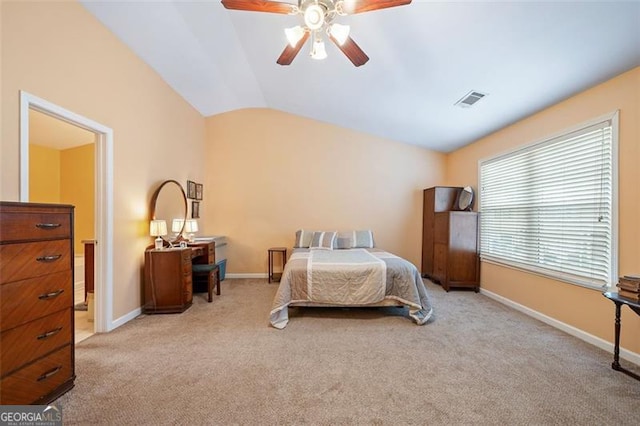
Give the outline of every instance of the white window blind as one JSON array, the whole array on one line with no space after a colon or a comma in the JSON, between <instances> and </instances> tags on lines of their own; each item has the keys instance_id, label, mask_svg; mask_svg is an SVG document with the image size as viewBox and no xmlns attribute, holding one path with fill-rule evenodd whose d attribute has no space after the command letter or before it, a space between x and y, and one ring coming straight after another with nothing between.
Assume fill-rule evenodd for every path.
<instances>
[{"instance_id":1,"label":"white window blind","mask_svg":"<svg viewBox=\"0 0 640 426\"><path fill-rule=\"evenodd\" d=\"M485 260L506 264L581 285L602 287L614 282L614 201L614 119L610 118L578 130L481 163L480 167L481 257Z\"/></svg>"}]
</instances>

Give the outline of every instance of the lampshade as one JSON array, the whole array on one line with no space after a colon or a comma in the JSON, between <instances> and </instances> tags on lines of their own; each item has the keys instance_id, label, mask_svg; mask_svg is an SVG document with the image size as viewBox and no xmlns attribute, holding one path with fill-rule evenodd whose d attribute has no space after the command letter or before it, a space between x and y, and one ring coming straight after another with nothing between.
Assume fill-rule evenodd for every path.
<instances>
[{"instance_id":1,"label":"lampshade","mask_svg":"<svg viewBox=\"0 0 640 426\"><path fill-rule=\"evenodd\" d=\"M180 233L182 231L184 223L184 219L173 219L172 224L172 232L176 233Z\"/></svg>"},{"instance_id":2,"label":"lampshade","mask_svg":"<svg viewBox=\"0 0 640 426\"><path fill-rule=\"evenodd\" d=\"M288 28L284 30L285 32L286 37L291 47L295 47L300 40L301 40L304 35L305 31L304 30L301 26L296 26L294 27Z\"/></svg>"},{"instance_id":3,"label":"lampshade","mask_svg":"<svg viewBox=\"0 0 640 426\"><path fill-rule=\"evenodd\" d=\"M343 45L349 36L350 30L350 25L344 25L335 23L330 26L329 31L330 35L341 45Z\"/></svg>"},{"instance_id":4,"label":"lampshade","mask_svg":"<svg viewBox=\"0 0 640 426\"><path fill-rule=\"evenodd\" d=\"M151 236L155 236L157 237L167 235L167 225L165 220L152 220L150 223L150 234Z\"/></svg>"},{"instance_id":5,"label":"lampshade","mask_svg":"<svg viewBox=\"0 0 640 426\"><path fill-rule=\"evenodd\" d=\"M187 219L185 223L184 230L187 233L193 233L198 231L198 227L197 220L193 219Z\"/></svg>"},{"instance_id":6,"label":"lampshade","mask_svg":"<svg viewBox=\"0 0 640 426\"><path fill-rule=\"evenodd\" d=\"M313 43L313 45L311 53L311 57L314 59L320 60L324 59L328 56L327 55L324 42L321 38L316 38Z\"/></svg>"}]
</instances>

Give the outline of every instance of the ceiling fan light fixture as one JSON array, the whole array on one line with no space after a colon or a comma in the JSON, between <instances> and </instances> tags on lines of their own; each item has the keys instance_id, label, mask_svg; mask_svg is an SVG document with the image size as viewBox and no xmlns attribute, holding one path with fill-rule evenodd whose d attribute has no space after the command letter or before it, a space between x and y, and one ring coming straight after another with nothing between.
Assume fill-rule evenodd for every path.
<instances>
[{"instance_id":1,"label":"ceiling fan light fixture","mask_svg":"<svg viewBox=\"0 0 640 426\"><path fill-rule=\"evenodd\" d=\"M364 65L370 59L350 36L350 26L332 23L336 17L390 8L410 4L413 0L297 0L296 4L292 4L285 0L264 1L260 0L220 0L225 9L301 16L304 22L299 26L285 29L285 33L288 43L276 62L280 65L290 65L310 37L312 39L310 56L315 59L325 59L327 55L322 37L323 32L356 67Z\"/></svg>"},{"instance_id":2,"label":"ceiling fan light fixture","mask_svg":"<svg viewBox=\"0 0 640 426\"><path fill-rule=\"evenodd\" d=\"M309 29L314 30L320 29L324 25L325 21L324 10L320 5L314 4L307 7L304 12L304 20L305 24Z\"/></svg>"},{"instance_id":3,"label":"ceiling fan light fixture","mask_svg":"<svg viewBox=\"0 0 640 426\"><path fill-rule=\"evenodd\" d=\"M329 28L329 32L330 36L334 38L340 45L343 45L349 37L350 29L350 25L345 25L334 23Z\"/></svg>"},{"instance_id":4,"label":"ceiling fan light fixture","mask_svg":"<svg viewBox=\"0 0 640 426\"><path fill-rule=\"evenodd\" d=\"M295 47L298 43L303 37L306 31L300 26L294 26L296 27L287 28L284 30L287 39L291 47Z\"/></svg>"},{"instance_id":5,"label":"ceiling fan light fixture","mask_svg":"<svg viewBox=\"0 0 640 426\"><path fill-rule=\"evenodd\" d=\"M322 39L320 38L316 38L313 43L312 49L311 52L311 56L313 59L320 60L327 58L327 55L325 45Z\"/></svg>"}]
</instances>

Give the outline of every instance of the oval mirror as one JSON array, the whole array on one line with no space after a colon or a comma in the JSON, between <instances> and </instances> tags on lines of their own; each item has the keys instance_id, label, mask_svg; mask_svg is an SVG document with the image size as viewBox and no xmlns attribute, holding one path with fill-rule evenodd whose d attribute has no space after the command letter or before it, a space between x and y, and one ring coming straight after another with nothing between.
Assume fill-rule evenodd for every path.
<instances>
[{"instance_id":1,"label":"oval mirror","mask_svg":"<svg viewBox=\"0 0 640 426\"><path fill-rule=\"evenodd\" d=\"M460 211L465 211L470 210L473 202L474 194L473 189L469 186L465 186L461 191L458 196L458 201L457 206Z\"/></svg>"},{"instance_id":2,"label":"oval mirror","mask_svg":"<svg viewBox=\"0 0 640 426\"><path fill-rule=\"evenodd\" d=\"M187 216L187 199L183 188L180 183L174 180L167 180L162 183L153 194L150 207L151 215L151 220L166 220L168 234L162 238L169 243L178 242L181 238ZM176 227L172 226L175 219L176 221Z\"/></svg>"}]
</instances>

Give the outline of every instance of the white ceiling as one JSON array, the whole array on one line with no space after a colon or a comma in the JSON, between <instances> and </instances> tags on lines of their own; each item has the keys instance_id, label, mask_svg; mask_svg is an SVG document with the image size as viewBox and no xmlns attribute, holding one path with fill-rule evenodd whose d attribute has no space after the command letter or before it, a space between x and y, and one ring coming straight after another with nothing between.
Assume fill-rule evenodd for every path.
<instances>
[{"instance_id":1,"label":"white ceiling","mask_svg":"<svg viewBox=\"0 0 640 426\"><path fill-rule=\"evenodd\" d=\"M308 56L309 42L288 68L275 63L287 43L282 29L301 23L299 17L277 14L226 10L218 0L182 1L107 1L83 0L84 6L157 72L179 93L204 116L250 107L268 107L386 138L446 152L456 149L594 85L640 65L640 1L592 1L414 1L410 5L336 18L336 22L351 25L353 38L371 59L366 65L356 68L332 43L327 43L328 58L318 62ZM472 108L464 109L453 105L471 89L489 94Z\"/></svg>"},{"instance_id":2,"label":"white ceiling","mask_svg":"<svg viewBox=\"0 0 640 426\"><path fill-rule=\"evenodd\" d=\"M59 150L63 150L93 143L95 142L96 135L94 133L59 119L32 109L29 109L29 143L36 145L52 148Z\"/></svg>"}]
</instances>

